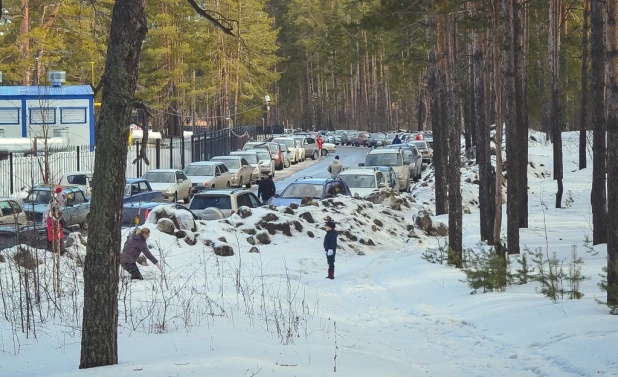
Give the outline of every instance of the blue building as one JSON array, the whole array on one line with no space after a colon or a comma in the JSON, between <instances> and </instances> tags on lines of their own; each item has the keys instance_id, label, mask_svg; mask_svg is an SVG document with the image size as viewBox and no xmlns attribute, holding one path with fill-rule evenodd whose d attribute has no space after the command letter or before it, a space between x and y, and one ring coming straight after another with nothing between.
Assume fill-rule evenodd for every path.
<instances>
[{"instance_id":1,"label":"blue building","mask_svg":"<svg viewBox=\"0 0 618 377\"><path fill-rule=\"evenodd\" d=\"M76 146L94 145L94 128L95 124L94 111L94 93L89 85L71 85L67 86L55 85L53 86L0 86L0 143L2 138L9 139L24 138L28 139L57 137L64 138L66 144Z\"/></svg>"}]
</instances>

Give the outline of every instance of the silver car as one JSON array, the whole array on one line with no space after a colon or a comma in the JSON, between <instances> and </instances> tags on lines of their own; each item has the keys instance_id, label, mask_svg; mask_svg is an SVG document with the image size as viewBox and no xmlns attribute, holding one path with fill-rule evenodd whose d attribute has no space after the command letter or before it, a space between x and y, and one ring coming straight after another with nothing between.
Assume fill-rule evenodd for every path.
<instances>
[{"instance_id":1,"label":"silver car","mask_svg":"<svg viewBox=\"0 0 618 377\"><path fill-rule=\"evenodd\" d=\"M254 208L262 206L262 204L255 194L247 190L239 189L218 189L216 190L207 190L197 194L192 199L189 208L199 219L206 220L216 220L229 217L236 213L240 207L245 206L250 208Z\"/></svg>"},{"instance_id":2,"label":"silver car","mask_svg":"<svg viewBox=\"0 0 618 377\"><path fill-rule=\"evenodd\" d=\"M247 188L251 188L253 181L253 168L246 159L241 156L229 155L231 156L215 156L209 161L222 162L227 167L232 176L231 181L231 185L235 187L240 187L244 186Z\"/></svg>"}]
</instances>

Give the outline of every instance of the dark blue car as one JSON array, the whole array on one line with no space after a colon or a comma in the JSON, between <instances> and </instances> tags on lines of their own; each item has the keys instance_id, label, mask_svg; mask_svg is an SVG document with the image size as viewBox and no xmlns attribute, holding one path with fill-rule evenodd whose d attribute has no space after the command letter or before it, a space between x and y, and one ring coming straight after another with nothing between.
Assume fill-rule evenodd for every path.
<instances>
[{"instance_id":1,"label":"dark blue car","mask_svg":"<svg viewBox=\"0 0 618 377\"><path fill-rule=\"evenodd\" d=\"M349 188L343 180L338 179L305 177L299 179L287 186L285 190L281 194L277 194L272 204L279 206L286 206L292 203L300 204L303 197L311 197L317 200L336 197L337 195L352 196Z\"/></svg>"},{"instance_id":2,"label":"dark blue car","mask_svg":"<svg viewBox=\"0 0 618 377\"><path fill-rule=\"evenodd\" d=\"M146 179L140 178L134 179L127 179L124 191L124 203L137 202L161 202L163 199L163 194L159 191L153 191L149 183Z\"/></svg>"}]
</instances>

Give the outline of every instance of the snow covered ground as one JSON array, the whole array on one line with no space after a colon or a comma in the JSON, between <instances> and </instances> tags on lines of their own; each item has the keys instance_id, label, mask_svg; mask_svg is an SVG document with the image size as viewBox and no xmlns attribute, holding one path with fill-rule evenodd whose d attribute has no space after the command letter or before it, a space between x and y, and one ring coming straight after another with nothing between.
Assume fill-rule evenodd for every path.
<instances>
[{"instance_id":1,"label":"snow covered ground","mask_svg":"<svg viewBox=\"0 0 618 377\"><path fill-rule=\"evenodd\" d=\"M345 376L552 376L618 376L615 346L618 342L618 321L594 300L605 298L597 285L606 256L605 246L595 247L597 256L587 252L583 242L591 233L590 197L591 168L577 171L577 135L564 133L565 191L563 209L553 209L556 185L551 179L551 144L530 142L529 193L529 228L521 231L521 244L531 249L546 248L568 261L574 244L585 261L583 273L591 278L580 287L585 296L580 300L559 300L556 304L539 293L537 283L509 286L504 293L471 293L462 271L423 260L422 253L445 243L446 238L429 236L416 228L417 237L409 237L409 230L419 209L433 210L431 175L405 199L387 198L382 205L349 198L331 200L316 207L260 209L220 222L197 223L197 230L183 239L154 230L149 241L155 254L164 262L163 275L153 266L139 266L148 280L141 282L122 281L119 303L119 365L79 371L82 284L79 257L84 248L77 238L69 248L75 259L62 258L62 297L58 301L51 287L41 293L40 306L35 299L31 311L25 310L25 292L34 292L32 286L24 287L21 277L29 270L12 264L16 249L1 251L7 262L0 263L0 280L3 300L0 315L0 376L291 376L326 376L334 373ZM474 249L479 241L478 194L474 181L475 167L462 169L463 198L471 213L464 216L464 246ZM323 224L328 215L338 223L340 247L337 253L335 280L326 280L327 266L322 246ZM53 259L41 255L41 281L53 282ZM22 333L22 320L29 312L38 322ZM213 249L223 252L233 249L234 256L215 256ZM432 218L447 224L446 215Z\"/></svg>"}]
</instances>

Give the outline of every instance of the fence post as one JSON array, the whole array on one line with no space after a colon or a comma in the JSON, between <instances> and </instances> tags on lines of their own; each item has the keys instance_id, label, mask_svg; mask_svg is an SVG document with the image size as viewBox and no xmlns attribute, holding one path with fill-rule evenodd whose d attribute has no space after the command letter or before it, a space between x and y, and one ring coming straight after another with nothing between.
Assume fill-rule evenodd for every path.
<instances>
[{"instance_id":1,"label":"fence post","mask_svg":"<svg viewBox=\"0 0 618 377\"><path fill-rule=\"evenodd\" d=\"M184 169L185 167L185 141L184 134L181 138L180 152L181 154L181 169Z\"/></svg>"},{"instance_id":2,"label":"fence post","mask_svg":"<svg viewBox=\"0 0 618 377\"><path fill-rule=\"evenodd\" d=\"M191 162L195 162L195 135L191 135Z\"/></svg>"},{"instance_id":3,"label":"fence post","mask_svg":"<svg viewBox=\"0 0 618 377\"><path fill-rule=\"evenodd\" d=\"M160 169L160 160L161 154L160 156L161 143L161 139L156 139L155 151L155 163L156 169Z\"/></svg>"},{"instance_id":4,"label":"fence post","mask_svg":"<svg viewBox=\"0 0 618 377\"><path fill-rule=\"evenodd\" d=\"M14 192L14 169L13 152L9 153L9 160L10 180L10 194L13 194Z\"/></svg>"},{"instance_id":5,"label":"fence post","mask_svg":"<svg viewBox=\"0 0 618 377\"><path fill-rule=\"evenodd\" d=\"M81 171L80 154L80 146L76 146L76 159L77 171Z\"/></svg>"},{"instance_id":6,"label":"fence post","mask_svg":"<svg viewBox=\"0 0 618 377\"><path fill-rule=\"evenodd\" d=\"M140 142L138 141L137 140L135 144L136 146L136 158L139 157L140 153ZM140 165L142 164L137 164L136 169L136 178L139 178L140 176Z\"/></svg>"},{"instance_id":7,"label":"fence post","mask_svg":"<svg viewBox=\"0 0 618 377\"><path fill-rule=\"evenodd\" d=\"M173 136L170 136L170 164L169 168L172 169L173 169Z\"/></svg>"}]
</instances>

